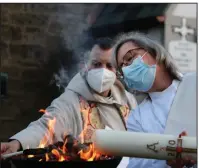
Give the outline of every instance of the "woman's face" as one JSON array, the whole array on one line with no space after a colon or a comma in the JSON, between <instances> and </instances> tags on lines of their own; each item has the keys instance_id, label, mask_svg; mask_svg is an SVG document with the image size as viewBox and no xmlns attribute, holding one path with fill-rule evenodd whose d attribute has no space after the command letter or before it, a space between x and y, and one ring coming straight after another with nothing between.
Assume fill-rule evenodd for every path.
<instances>
[{"instance_id":1,"label":"woman's face","mask_svg":"<svg viewBox=\"0 0 199 168\"><path fill-rule=\"evenodd\" d=\"M130 41L125 43L119 48L117 56L117 63L120 70L121 70L121 68L129 65L139 56L143 56L144 54L143 60L146 64L150 65L154 65L156 62L156 61L146 50Z\"/></svg>"}]
</instances>

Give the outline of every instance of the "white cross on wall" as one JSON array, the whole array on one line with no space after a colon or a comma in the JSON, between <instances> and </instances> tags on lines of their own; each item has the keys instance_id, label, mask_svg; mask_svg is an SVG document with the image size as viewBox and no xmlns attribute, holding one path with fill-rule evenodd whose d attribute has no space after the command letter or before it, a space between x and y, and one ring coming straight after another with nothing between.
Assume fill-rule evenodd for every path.
<instances>
[{"instance_id":1,"label":"white cross on wall","mask_svg":"<svg viewBox=\"0 0 199 168\"><path fill-rule=\"evenodd\" d=\"M194 29L191 29L187 28L186 23L187 25L187 22L185 18L182 18L182 27L181 28L177 27L174 28L174 32L179 33L181 34L183 42L184 41L186 41L186 35L188 34L192 34L193 36L194 32Z\"/></svg>"}]
</instances>

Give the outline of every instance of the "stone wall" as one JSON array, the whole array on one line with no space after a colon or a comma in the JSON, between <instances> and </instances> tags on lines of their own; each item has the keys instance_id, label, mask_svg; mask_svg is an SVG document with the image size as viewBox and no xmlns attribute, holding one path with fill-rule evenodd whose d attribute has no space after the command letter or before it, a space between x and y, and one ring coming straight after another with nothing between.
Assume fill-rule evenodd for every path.
<instances>
[{"instance_id":1,"label":"stone wall","mask_svg":"<svg viewBox=\"0 0 199 168\"><path fill-rule=\"evenodd\" d=\"M70 64L69 70L74 67L73 64L77 64L77 59L72 57L74 52L73 51L76 45L75 40L78 41L79 34L85 29L87 28L86 19L92 4L13 4L1 4L1 28L0 32L1 36L0 40L1 46L1 50L0 54L1 58L1 72L4 72L8 74L8 97L0 101L0 141L5 141L14 134L27 126L30 122L40 117L38 110L41 108L46 108L54 98L56 98L60 93L55 85L49 85L54 72L57 72L60 65L59 63L61 59L65 62L66 69ZM72 48L72 50L66 49L68 48Z\"/></svg>"}]
</instances>

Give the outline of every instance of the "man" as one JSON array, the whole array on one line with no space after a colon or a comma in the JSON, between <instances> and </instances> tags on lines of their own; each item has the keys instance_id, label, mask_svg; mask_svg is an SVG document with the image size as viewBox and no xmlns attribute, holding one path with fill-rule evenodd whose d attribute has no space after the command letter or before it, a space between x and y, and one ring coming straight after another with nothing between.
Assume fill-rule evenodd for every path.
<instances>
[{"instance_id":1,"label":"man","mask_svg":"<svg viewBox=\"0 0 199 168\"><path fill-rule=\"evenodd\" d=\"M180 74L174 63L173 59L170 55L161 45L142 34L136 33L130 33L119 35L116 41L113 57L113 62L116 68L118 68L128 88L133 89L147 95L145 98L130 115L127 124L128 131L139 132L154 133L179 135L182 131L186 131L188 135L196 137L196 127L197 129L196 120L197 117L196 112L196 73L189 73L184 75ZM166 161L150 159L132 158L127 168L163 168L167 167ZM172 167L176 167L175 161L168 161L168 164ZM192 160L184 160L184 165L192 163Z\"/></svg>"},{"instance_id":2,"label":"man","mask_svg":"<svg viewBox=\"0 0 199 168\"><path fill-rule=\"evenodd\" d=\"M129 113L130 109L134 109L137 104L133 95L125 91L122 84L116 79L116 71L111 62L112 45L110 39L101 39L96 42L91 51L88 61L88 64L86 69L79 73L74 77L66 88L63 94L52 102L50 106L46 110L47 112L38 120L33 122L25 129L10 138L10 142L1 144L1 153L4 154L14 152L21 149L31 148L35 148L39 146L40 142L46 134L50 135L48 127L49 121L56 119L54 130L54 138L48 137L44 145L46 146L51 143L55 143L57 141L63 141L65 133L70 133L77 138L83 133L83 141L87 143L92 142L92 136L95 129L104 129L107 127L117 130L126 130L125 120ZM91 118L88 122L87 118Z\"/></svg>"}]
</instances>

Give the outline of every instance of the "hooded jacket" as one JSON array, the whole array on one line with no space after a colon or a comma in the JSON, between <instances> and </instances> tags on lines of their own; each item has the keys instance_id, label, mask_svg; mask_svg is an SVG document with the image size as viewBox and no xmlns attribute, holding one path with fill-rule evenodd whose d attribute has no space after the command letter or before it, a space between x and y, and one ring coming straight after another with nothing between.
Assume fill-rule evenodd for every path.
<instances>
[{"instance_id":1,"label":"hooded jacket","mask_svg":"<svg viewBox=\"0 0 199 168\"><path fill-rule=\"evenodd\" d=\"M66 134L71 134L77 138L81 138L82 133L84 133L84 141L87 142L92 141L92 134L95 129L103 129L107 126L113 129L120 130L125 130L125 121L131 109L134 109L137 104L134 96L120 87L117 82L112 86L111 91L111 96L107 97L101 96L93 91L89 86L86 81L83 73L78 73L71 81L65 89L64 93L54 100L52 102L50 106L46 109L46 113L39 119L35 121L30 123L27 128L21 131L9 139L14 139L18 140L21 144L23 149L30 148L35 148L40 145L42 140L43 145L47 146L48 144L57 142L58 141L63 141ZM51 123L51 128L49 129L50 125Z\"/></svg>"}]
</instances>

